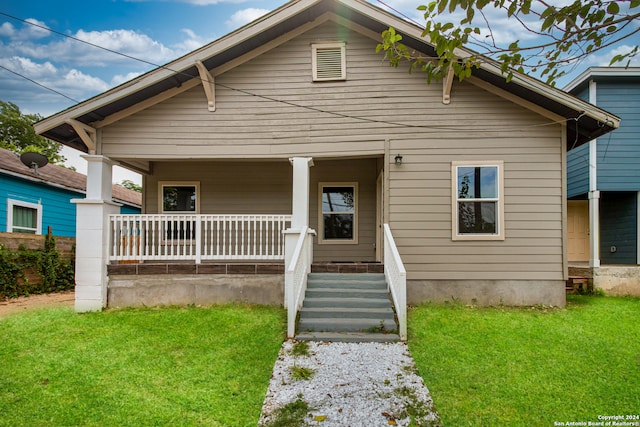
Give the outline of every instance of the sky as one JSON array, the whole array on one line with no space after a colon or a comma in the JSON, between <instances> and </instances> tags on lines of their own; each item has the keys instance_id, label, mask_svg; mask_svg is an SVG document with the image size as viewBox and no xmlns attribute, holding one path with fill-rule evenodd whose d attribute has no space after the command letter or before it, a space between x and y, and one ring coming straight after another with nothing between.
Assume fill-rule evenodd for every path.
<instances>
[{"instance_id":1,"label":"sky","mask_svg":"<svg viewBox=\"0 0 640 427\"><path fill-rule=\"evenodd\" d=\"M155 68L152 64L162 65L223 36L285 3L285 0L53 0L0 0L0 100L18 105L23 113L36 114L47 117ZM561 87L588 67L608 65L611 56L639 42L637 35L613 49L591 56L557 84ZM494 36L500 41L526 40L535 42L530 33L524 32L521 27L499 16L489 16L489 20L494 23ZM428 2L424 0L367 0L372 4L384 8L389 8L419 23L424 21L417 7ZM86 163L75 150L65 149L62 153L69 159L67 164L75 166L79 172L86 173ZM139 174L116 168L114 172L114 183L129 179L137 183L141 181ZM129 58L80 42L75 38L129 56ZM640 65L640 57L632 65ZM567 0L554 0L554 4Z\"/></svg>"}]
</instances>

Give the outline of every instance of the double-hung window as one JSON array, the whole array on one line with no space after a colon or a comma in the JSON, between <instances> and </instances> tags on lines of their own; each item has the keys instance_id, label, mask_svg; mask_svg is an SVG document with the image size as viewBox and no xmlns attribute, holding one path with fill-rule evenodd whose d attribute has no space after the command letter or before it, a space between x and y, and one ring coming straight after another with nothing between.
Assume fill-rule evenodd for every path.
<instances>
[{"instance_id":1,"label":"double-hung window","mask_svg":"<svg viewBox=\"0 0 640 427\"><path fill-rule=\"evenodd\" d=\"M353 244L357 243L358 234L357 219L357 183L320 183L319 191L320 197L320 216L319 221L321 229L319 243L349 243Z\"/></svg>"},{"instance_id":2,"label":"double-hung window","mask_svg":"<svg viewBox=\"0 0 640 427\"><path fill-rule=\"evenodd\" d=\"M159 211L163 214L172 214L177 216L176 220L166 220L163 234L166 240L195 239L195 221L186 220L182 215L193 214L199 213L200 207L200 186L199 182L179 182L159 182L159 191L161 196L159 199Z\"/></svg>"},{"instance_id":3,"label":"double-hung window","mask_svg":"<svg viewBox=\"0 0 640 427\"><path fill-rule=\"evenodd\" d=\"M491 162L452 162L452 171L453 190L452 197L453 202L452 211L453 231L452 236L453 240L504 240L503 161L493 161Z\"/></svg>"},{"instance_id":4,"label":"double-hung window","mask_svg":"<svg viewBox=\"0 0 640 427\"><path fill-rule=\"evenodd\" d=\"M33 203L10 199L7 200L7 231L10 232L30 234L42 234L42 205Z\"/></svg>"}]
</instances>

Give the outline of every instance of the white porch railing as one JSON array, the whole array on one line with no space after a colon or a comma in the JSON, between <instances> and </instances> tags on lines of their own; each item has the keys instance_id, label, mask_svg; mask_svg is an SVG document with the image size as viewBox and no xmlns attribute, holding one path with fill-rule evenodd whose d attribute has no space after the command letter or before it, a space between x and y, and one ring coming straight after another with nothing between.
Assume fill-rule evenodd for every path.
<instances>
[{"instance_id":1,"label":"white porch railing","mask_svg":"<svg viewBox=\"0 0 640 427\"><path fill-rule=\"evenodd\" d=\"M305 226L298 232L292 232L286 237L296 240L295 248L291 256L291 261L286 264L285 277L285 305L287 309L287 335L290 339L295 337L295 325L297 314L303 303L307 285L307 277L311 270L311 266L313 259L313 238L315 231Z\"/></svg>"},{"instance_id":2,"label":"white porch railing","mask_svg":"<svg viewBox=\"0 0 640 427\"><path fill-rule=\"evenodd\" d=\"M388 224L384 224L384 267L385 277L391 293L396 310L396 314L398 319L399 335L401 340L405 341L407 338L407 317L406 294L406 271L404 267Z\"/></svg>"},{"instance_id":3,"label":"white porch railing","mask_svg":"<svg viewBox=\"0 0 640 427\"><path fill-rule=\"evenodd\" d=\"M284 242L283 231L290 226L291 215L222 215L202 214L144 215L110 215L110 261L194 260L197 264L204 260L284 260Z\"/></svg>"}]
</instances>

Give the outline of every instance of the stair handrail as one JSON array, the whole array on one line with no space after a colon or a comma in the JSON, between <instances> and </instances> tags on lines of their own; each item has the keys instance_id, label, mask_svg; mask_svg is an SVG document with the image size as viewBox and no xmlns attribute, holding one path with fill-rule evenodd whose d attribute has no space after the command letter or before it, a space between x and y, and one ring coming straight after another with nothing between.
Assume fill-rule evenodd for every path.
<instances>
[{"instance_id":1,"label":"stair handrail","mask_svg":"<svg viewBox=\"0 0 640 427\"><path fill-rule=\"evenodd\" d=\"M399 336L402 341L407 340L407 316L406 293L406 271L397 248L389 225L385 223L383 226L384 232L384 268L385 278L389 287L393 300L398 320Z\"/></svg>"},{"instance_id":2,"label":"stair handrail","mask_svg":"<svg viewBox=\"0 0 640 427\"><path fill-rule=\"evenodd\" d=\"M300 229L295 248L291 257L290 263L286 266L285 277L285 290L287 314L288 319L287 324L287 335L290 339L295 337L295 324L298 312L302 306L307 285L307 277L311 270L311 266L313 258L313 241L312 237L316 234L314 230L305 226Z\"/></svg>"}]
</instances>

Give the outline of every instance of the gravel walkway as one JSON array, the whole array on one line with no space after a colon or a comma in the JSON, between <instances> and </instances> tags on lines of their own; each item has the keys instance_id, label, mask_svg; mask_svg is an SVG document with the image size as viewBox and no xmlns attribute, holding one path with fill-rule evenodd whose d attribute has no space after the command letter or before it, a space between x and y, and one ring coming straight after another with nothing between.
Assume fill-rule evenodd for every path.
<instances>
[{"instance_id":1,"label":"gravel walkway","mask_svg":"<svg viewBox=\"0 0 640 427\"><path fill-rule=\"evenodd\" d=\"M259 426L270 426L278 416L283 417L280 409L300 398L309 406L302 425L329 427L333 426L350 427L365 426L369 427L394 425L407 427L412 420L416 426L439 426L440 422L428 390L416 372L415 365L405 343L336 343L308 342L308 355L292 355L293 348L300 345L293 341L285 341L278 356L264 403ZM294 378L291 371L294 366L300 368L309 368L314 375L308 380Z\"/></svg>"}]
</instances>

